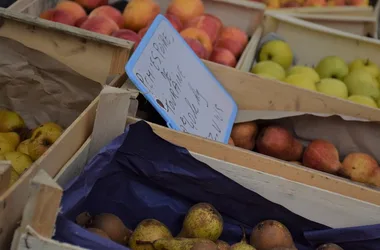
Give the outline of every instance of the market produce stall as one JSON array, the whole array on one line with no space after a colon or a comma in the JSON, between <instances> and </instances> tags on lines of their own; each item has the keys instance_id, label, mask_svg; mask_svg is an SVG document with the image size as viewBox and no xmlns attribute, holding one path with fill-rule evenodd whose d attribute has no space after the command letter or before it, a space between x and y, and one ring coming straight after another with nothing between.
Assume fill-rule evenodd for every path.
<instances>
[{"instance_id":1,"label":"market produce stall","mask_svg":"<svg viewBox=\"0 0 380 250\"><path fill-rule=\"evenodd\" d=\"M152 20L158 13L165 14L191 47L192 47L199 57L212 61L240 69L243 65L244 58L252 58L258 37L260 37L262 31L259 27L264 13L264 4L249 2L242 0L216 0L195 1L196 4L189 6L184 2L179 1L171 6L168 0L147 1L147 6L136 4L129 0L131 8L126 8L128 5L126 1L113 1L111 6L104 7L98 5L90 6L84 1L82 5L88 13L89 18L109 12L119 22L119 27L112 27L106 24L99 29L90 23L81 25L87 15L82 7L70 3L66 10L67 3L60 3L56 0L45 1L41 0L19 0L8 9L35 16L39 16L42 18L68 24L67 29L71 30L75 26L102 34L117 37L135 42L136 46L144 35ZM64 11L80 12L82 16L78 20L74 18L71 23L61 19L49 18L46 14L54 10ZM141 15L140 10L145 9L144 18L140 18L138 22L134 21L135 17ZM172 16L181 16L181 12L189 12L186 17L178 18ZM209 33L211 38L207 38ZM198 12L201 16L197 17ZM102 39L103 35L98 37Z\"/></svg>"}]
</instances>

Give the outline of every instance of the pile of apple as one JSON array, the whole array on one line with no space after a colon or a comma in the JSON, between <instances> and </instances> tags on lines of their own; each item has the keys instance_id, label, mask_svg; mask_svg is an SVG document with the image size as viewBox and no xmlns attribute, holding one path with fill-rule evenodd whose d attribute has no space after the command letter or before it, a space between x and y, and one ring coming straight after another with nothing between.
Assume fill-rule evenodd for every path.
<instances>
[{"instance_id":1,"label":"pile of apple","mask_svg":"<svg viewBox=\"0 0 380 250\"><path fill-rule=\"evenodd\" d=\"M301 65L292 66L293 58L293 54L289 45L285 42L281 40L273 40L264 44L259 52L258 61L252 68L251 72L265 78L275 79L306 89L316 91L332 96L345 99L357 103L375 108L380 107L380 71L379 67L368 59L356 59L348 64L342 59L337 56L328 56L319 61L315 68Z\"/></svg>"},{"instance_id":2,"label":"pile of apple","mask_svg":"<svg viewBox=\"0 0 380 250\"><path fill-rule=\"evenodd\" d=\"M135 49L154 19L161 11L160 6L153 0L130 0L122 13L114 7L107 5L109 0L76 0L59 2L55 8L47 10L40 14L41 18L77 27L102 34L108 35L135 42ZM200 58L205 59L228 66L234 67L248 42L248 37L245 32L235 27L224 27L221 20L217 17L210 14L204 13L204 6L202 0L172 0L166 12L165 16L193 50ZM88 16L85 9L92 10Z\"/></svg>"},{"instance_id":3,"label":"pile of apple","mask_svg":"<svg viewBox=\"0 0 380 250\"><path fill-rule=\"evenodd\" d=\"M13 111L5 109L0 109L0 161L10 161L12 169L11 172L11 186L32 164L35 161L48 150L51 145L61 136L63 130L59 125L52 122L45 123L32 130L28 129L22 117L17 113Z\"/></svg>"},{"instance_id":4,"label":"pile of apple","mask_svg":"<svg viewBox=\"0 0 380 250\"><path fill-rule=\"evenodd\" d=\"M265 4L268 8L272 9L283 8L287 8L308 7L316 7L337 6L368 6L370 1L366 0L250 0L252 1L259 2Z\"/></svg>"},{"instance_id":5,"label":"pile of apple","mask_svg":"<svg viewBox=\"0 0 380 250\"><path fill-rule=\"evenodd\" d=\"M260 130L254 121L235 124L232 130L229 144L248 150L255 150L260 153L283 160L287 161L310 168L345 177L355 181L378 187L380 187L380 168L376 160L371 156L367 154L359 152L353 152L344 157L343 162L340 161L338 149L333 144L328 141L319 139L311 141L305 148L302 143L298 140L286 129L280 126L269 126L265 127Z\"/></svg>"}]
</instances>

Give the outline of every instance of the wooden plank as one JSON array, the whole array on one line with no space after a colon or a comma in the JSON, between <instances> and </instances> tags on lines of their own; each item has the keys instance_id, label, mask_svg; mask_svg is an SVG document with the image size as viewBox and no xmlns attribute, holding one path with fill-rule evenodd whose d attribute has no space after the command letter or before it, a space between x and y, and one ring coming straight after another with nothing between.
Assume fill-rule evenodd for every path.
<instances>
[{"instance_id":1,"label":"wooden plank","mask_svg":"<svg viewBox=\"0 0 380 250\"><path fill-rule=\"evenodd\" d=\"M105 87L100 94L99 102L94 123L94 127L92 135L91 134L92 139L90 144L89 155L88 159L93 156L104 146L102 145L106 145L117 136L123 133L125 128L125 122L128 115L129 106L130 100L130 93L126 90L110 87Z\"/></svg>"},{"instance_id":2,"label":"wooden plank","mask_svg":"<svg viewBox=\"0 0 380 250\"><path fill-rule=\"evenodd\" d=\"M14 239L14 244L12 245L12 249L17 249L18 242L20 241L20 235L26 232L26 227L30 226L43 237L51 238L54 232L55 224L63 192L62 188L53 180L50 177L44 170L39 170L31 182L29 190L29 197L23 212L23 215L20 227L16 233Z\"/></svg>"},{"instance_id":3,"label":"wooden plank","mask_svg":"<svg viewBox=\"0 0 380 250\"><path fill-rule=\"evenodd\" d=\"M374 8L371 6L337 6L331 7L327 6L327 7L320 8L312 7L290 8L281 8L274 10L269 10L280 14L306 13L315 14L327 14L336 16L340 15L349 16L373 16L374 14Z\"/></svg>"},{"instance_id":4,"label":"wooden plank","mask_svg":"<svg viewBox=\"0 0 380 250\"><path fill-rule=\"evenodd\" d=\"M204 62L214 75L231 95L237 104L239 110L266 110L289 111L296 111L320 113L333 114L341 114L354 117L366 119L373 121L380 121L380 109L376 109L357 104L338 98L332 97L316 92L292 86L292 85L273 80L265 79L259 77L253 74L246 72L242 72L231 68L206 61Z\"/></svg>"},{"instance_id":5,"label":"wooden plank","mask_svg":"<svg viewBox=\"0 0 380 250\"><path fill-rule=\"evenodd\" d=\"M193 156L200 161L205 163L214 169L250 190L255 192L269 200L285 207L295 213L303 217L334 228L349 227L369 225L380 223L380 206L372 204L331 192L282 178L259 171L234 164L213 158L197 153L192 153Z\"/></svg>"},{"instance_id":6,"label":"wooden plank","mask_svg":"<svg viewBox=\"0 0 380 250\"><path fill-rule=\"evenodd\" d=\"M104 35L98 34L85 30L41 19L18 13L0 9L0 36L13 39L31 48L42 52L60 61L79 73L88 78L103 84L105 83L109 75L118 74L123 74L125 65L130 55L132 49L133 43L128 41Z\"/></svg>"},{"instance_id":7,"label":"wooden plank","mask_svg":"<svg viewBox=\"0 0 380 250\"><path fill-rule=\"evenodd\" d=\"M9 187L11 178L11 162L9 161L4 161L0 160L0 195L4 193L7 188Z\"/></svg>"},{"instance_id":8,"label":"wooden plank","mask_svg":"<svg viewBox=\"0 0 380 250\"><path fill-rule=\"evenodd\" d=\"M61 243L45 237L43 237L34 231L31 227L27 227L27 232L22 234L20 239L18 242L17 250L86 250L83 248L65 243Z\"/></svg>"},{"instance_id":9,"label":"wooden plank","mask_svg":"<svg viewBox=\"0 0 380 250\"><path fill-rule=\"evenodd\" d=\"M270 157L250 151L227 145L188 134L176 131L157 125L150 123L155 133L164 139L169 141L175 144L186 148L190 151L208 156L217 159L239 165L251 169L278 176L288 180L312 186L343 195L349 197L377 205L380 205L380 190L361 185L346 179L315 170L292 164ZM127 124L131 124L136 122L140 119L128 117Z\"/></svg>"}]
</instances>

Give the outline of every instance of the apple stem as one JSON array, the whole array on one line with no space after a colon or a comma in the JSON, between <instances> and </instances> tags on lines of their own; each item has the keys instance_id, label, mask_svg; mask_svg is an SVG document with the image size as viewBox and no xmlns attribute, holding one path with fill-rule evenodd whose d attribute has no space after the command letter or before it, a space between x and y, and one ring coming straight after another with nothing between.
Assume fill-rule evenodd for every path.
<instances>
[{"instance_id":1,"label":"apple stem","mask_svg":"<svg viewBox=\"0 0 380 250\"><path fill-rule=\"evenodd\" d=\"M369 59L366 59L365 64L367 67L369 64Z\"/></svg>"}]
</instances>

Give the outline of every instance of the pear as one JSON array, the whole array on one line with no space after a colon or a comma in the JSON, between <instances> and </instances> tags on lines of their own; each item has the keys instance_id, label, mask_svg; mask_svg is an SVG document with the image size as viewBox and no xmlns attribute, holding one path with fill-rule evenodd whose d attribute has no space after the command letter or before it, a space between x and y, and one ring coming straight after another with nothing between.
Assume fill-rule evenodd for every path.
<instances>
[{"instance_id":1,"label":"pear","mask_svg":"<svg viewBox=\"0 0 380 250\"><path fill-rule=\"evenodd\" d=\"M41 155L47 151L48 149L59 137L62 134L63 130L60 126L54 123L46 123L33 130L28 147L28 152L31 157L34 161L38 159Z\"/></svg>"},{"instance_id":2,"label":"pear","mask_svg":"<svg viewBox=\"0 0 380 250\"><path fill-rule=\"evenodd\" d=\"M362 95L371 97L375 99L377 99L380 95L379 84L375 78L373 78L371 74L363 70L358 69L351 72L344 78L344 82L346 85L348 89L349 95Z\"/></svg>"},{"instance_id":3,"label":"pear","mask_svg":"<svg viewBox=\"0 0 380 250\"><path fill-rule=\"evenodd\" d=\"M342 79L348 74L349 70L348 66L347 65L344 60L336 56L328 56L324 58L317 64L317 65L315 69L316 71L319 75L321 79L325 78L329 78Z\"/></svg>"},{"instance_id":4,"label":"pear","mask_svg":"<svg viewBox=\"0 0 380 250\"><path fill-rule=\"evenodd\" d=\"M129 247L134 250L154 250L153 243L154 242L160 239L167 238L172 238L172 235L168 228L162 223L154 219L145 219L138 224L131 236L129 242Z\"/></svg>"},{"instance_id":5,"label":"pear","mask_svg":"<svg viewBox=\"0 0 380 250\"><path fill-rule=\"evenodd\" d=\"M253 66L251 70L252 73L257 74L264 74L269 75L275 78L275 79L282 80L285 78L286 74L286 73L282 66L275 62L271 61L261 61Z\"/></svg>"},{"instance_id":6,"label":"pear","mask_svg":"<svg viewBox=\"0 0 380 250\"><path fill-rule=\"evenodd\" d=\"M198 203L190 208L184 220L182 230L178 236L188 238L200 238L207 239L215 241L219 238L223 230L223 219L219 212L209 203Z\"/></svg>"},{"instance_id":7,"label":"pear","mask_svg":"<svg viewBox=\"0 0 380 250\"><path fill-rule=\"evenodd\" d=\"M217 247L215 243L211 241L206 239L194 238L186 238L178 237L176 238L165 238L154 241L153 246L155 250L168 250L166 249L175 250L185 250L204 249L217 249Z\"/></svg>"},{"instance_id":8,"label":"pear","mask_svg":"<svg viewBox=\"0 0 380 250\"><path fill-rule=\"evenodd\" d=\"M243 236L240 242L234 244L229 248L232 250L257 250L254 247L248 244L247 245L246 235L244 227L241 226L242 232L243 232Z\"/></svg>"},{"instance_id":9,"label":"pear","mask_svg":"<svg viewBox=\"0 0 380 250\"><path fill-rule=\"evenodd\" d=\"M220 240L218 240L215 242L217 246L219 249L220 250L230 250L230 246L227 242Z\"/></svg>"},{"instance_id":10,"label":"pear","mask_svg":"<svg viewBox=\"0 0 380 250\"><path fill-rule=\"evenodd\" d=\"M21 116L19 115L15 112L3 109L0 109L0 132L17 132L21 129L25 127L25 123Z\"/></svg>"},{"instance_id":11,"label":"pear","mask_svg":"<svg viewBox=\"0 0 380 250\"><path fill-rule=\"evenodd\" d=\"M29 139L25 139L27 140L22 141L17 147L16 151L19 152L29 155L28 148L28 146L31 140Z\"/></svg>"},{"instance_id":12,"label":"pear","mask_svg":"<svg viewBox=\"0 0 380 250\"><path fill-rule=\"evenodd\" d=\"M317 82L321 79L320 78L318 74L313 68L305 66L300 65L296 65L289 69L287 74L290 75L294 74L298 74L302 73L308 75L308 78L312 80L313 82Z\"/></svg>"},{"instance_id":13,"label":"pear","mask_svg":"<svg viewBox=\"0 0 380 250\"><path fill-rule=\"evenodd\" d=\"M14 132L7 132L5 133L0 133L0 154L2 154L8 152L16 151L17 146L20 142L20 138L18 134Z\"/></svg>"},{"instance_id":14,"label":"pear","mask_svg":"<svg viewBox=\"0 0 380 250\"><path fill-rule=\"evenodd\" d=\"M250 240L250 244L255 247L259 250L270 250L274 248L290 248L290 249L294 248L294 244L292 236L288 229L281 223L277 221L273 220L268 220L261 222L253 229Z\"/></svg>"},{"instance_id":15,"label":"pear","mask_svg":"<svg viewBox=\"0 0 380 250\"><path fill-rule=\"evenodd\" d=\"M335 244L331 243L326 243L328 244L324 244L318 247L317 250L342 250L344 249L339 246Z\"/></svg>"},{"instance_id":16,"label":"pear","mask_svg":"<svg viewBox=\"0 0 380 250\"><path fill-rule=\"evenodd\" d=\"M87 230L100 236L107 239L111 239L110 238L105 232L100 229L96 228L87 228Z\"/></svg>"},{"instance_id":17,"label":"pear","mask_svg":"<svg viewBox=\"0 0 380 250\"><path fill-rule=\"evenodd\" d=\"M104 213L94 216L90 224L90 227L96 228L101 230L102 231L112 240L120 244L125 245L127 244L132 233L131 230L130 230L126 227L121 219L115 215L108 213Z\"/></svg>"},{"instance_id":18,"label":"pear","mask_svg":"<svg viewBox=\"0 0 380 250\"><path fill-rule=\"evenodd\" d=\"M12 166L11 177L11 185L15 182L16 182L19 177L31 166L33 162L28 155L18 152L9 152L2 154L5 159L5 160L10 161Z\"/></svg>"}]
</instances>

